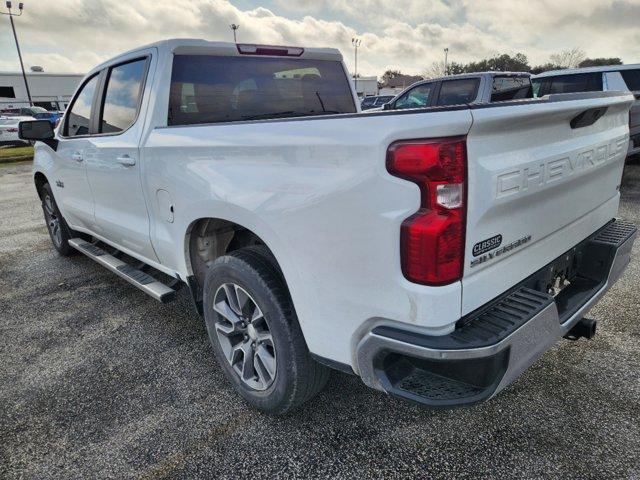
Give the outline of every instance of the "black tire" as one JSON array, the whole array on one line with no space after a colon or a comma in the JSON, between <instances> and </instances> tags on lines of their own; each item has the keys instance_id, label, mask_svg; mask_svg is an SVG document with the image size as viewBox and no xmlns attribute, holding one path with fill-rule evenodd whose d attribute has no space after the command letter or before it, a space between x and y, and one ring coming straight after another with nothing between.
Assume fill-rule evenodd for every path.
<instances>
[{"instance_id":1,"label":"black tire","mask_svg":"<svg viewBox=\"0 0 640 480\"><path fill-rule=\"evenodd\" d=\"M325 385L329 376L329 369L311 358L301 330L284 280L272 257L264 247L252 246L239 249L217 259L208 270L205 280L203 297L204 315L209 336L218 362L234 389L252 406L259 410L273 414L283 414L301 405L320 391ZM215 326L225 319L213 309L216 298L227 284L237 285L246 292L262 312L272 339L276 369L272 383L263 390L252 388L233 367L225 354ZM255 355L258 350L250 350L254 352L251 364L258 379Z\"/></svg>"},{"instance_id":2,"label":"black tire","mask_svg":"<svg viewBox=\"0 0 640 480\"><path fill-rule=\"evenodd\" d=\"M52 190L49 184L45 182L40 190L43 211L48 232L54 247L61 256L68 256L74 254L76 250L68 244L69 239L74 238L73 231L69 228L60 211L54 198Z\"/></svg>"}]
</instances>

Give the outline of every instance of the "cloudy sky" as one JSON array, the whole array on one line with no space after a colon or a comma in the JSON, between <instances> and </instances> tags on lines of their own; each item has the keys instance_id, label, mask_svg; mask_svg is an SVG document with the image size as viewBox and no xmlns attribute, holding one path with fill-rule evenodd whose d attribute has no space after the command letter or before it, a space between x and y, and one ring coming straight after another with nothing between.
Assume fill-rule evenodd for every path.
<instances>
[{"instance_id":1,"label":"cloudy sky","mask_svg":"<svg viewBox=\"0 0 640 480\"><path fill-rule=\"evenodd\" d=\"M388 68L396 68L408 73L421 73L434 62L443 58L443 47L449 47L450 60L461 62L481 59L499 53L525 53L532 64L545 63L551 53L580 46L590 57L621 57L625 63L640 63L640 0L312 0L29 0L25 0L25 12L16 22L26 65L41 65L48 71L81 72L122 51L161 39L175 37L191 37L215 40L232 40L229 23L240 23L239 42L336 47L342 51L349 68L353 67L352 36L362 37L362 45L359 56L359 73L379 75ZM19 65L7 16L0 16L0 70L17 70Z\"/></svg>"}]
</instances>

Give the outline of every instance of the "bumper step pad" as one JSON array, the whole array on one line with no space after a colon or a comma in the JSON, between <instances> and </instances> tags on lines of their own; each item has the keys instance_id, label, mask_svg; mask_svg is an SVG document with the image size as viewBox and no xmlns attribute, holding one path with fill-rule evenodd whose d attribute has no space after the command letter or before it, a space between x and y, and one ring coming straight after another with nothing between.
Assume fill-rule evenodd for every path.
<instances>
[{"instance_id":1,"label":"bumper step pad","mask_svg":"<svg viewBox=\"0 0 640 480\"><path fill-rule=\"evenodd\" d=\"M616 220L600 231L591 239L592 242L604 244L617 248L619 247L636 232L636 226L628 222L620 220Z\"/></svg>"},{"instance_id":2,"label":"bumper step pad","mask_svg":"<svg viewBox=\"0 0 640 480\"><path fill-rule=\"evenodd\" d=\"M110 254L98 246L79 238L69 239L69 244L74 248L114 273L157 300L166 303L172 300L175 296L175 290L146 273Z\"/></svg>"},{"instance_id":3,"label":"bumper step pad","mask_svg":"<svg viewBox=\"0 0 640 480\"><path fill-rule=\"evenodd\" d=\"M393 327L383 326L377 327L373 330L374 334L427 348L449 350L477 348L496 344L508 336L554 301L551 295L523 287L478 312L472 316L466 318L464 324L449 335L439 336L432 336L420 335Z\"/></svg>"},{"instance_id":4,"label":"bumper step pad","mask_svg":"<svg viewBox=\"0 0 640 480\"><path fill-rule=\"evenodd\" d=\"M446 401L456 399L474 397L482 393L482 389L476 386L460 381L453 380L449 378L437 375L427 371L414 368L410 373L399 381L396 385L397 388L411 393L420 397L436 400Z\"/></svg>"}]
</instances>

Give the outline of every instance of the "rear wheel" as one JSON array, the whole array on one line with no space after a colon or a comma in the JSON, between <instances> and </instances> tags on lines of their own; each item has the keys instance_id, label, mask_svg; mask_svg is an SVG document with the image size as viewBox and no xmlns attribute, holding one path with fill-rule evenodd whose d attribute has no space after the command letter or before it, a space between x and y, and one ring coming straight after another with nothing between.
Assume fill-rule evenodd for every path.
<instances>
[{"instance_id":1,"label":"rear wheel","mask_svg":"<svg viewBox=\"0 0 640 480\"><path fill-rule=\"evenodd\" d=\"M240 249L217 259L207 272L204 288L204 314L208 332L217 360L234 389L253 407L269 413L282 414L298 406L320 391L326 383L329 373L328 369L313 360L307 348L283 278L264 247L254 246Z\"/></svg>"},{"instance_id":2,"label":"rear wheel","mask_svg":"<svg viewBox=\"0 0 640 480\"><path fill-rule=\"evenodd\" d=\"M72 233L59 210L51 189L50 184L46 183L41 188L41 192L42 206L45 220L50 237L54 247L61 256L68 256L76 251L68 243Z\"/></svg>"}]
</instances>

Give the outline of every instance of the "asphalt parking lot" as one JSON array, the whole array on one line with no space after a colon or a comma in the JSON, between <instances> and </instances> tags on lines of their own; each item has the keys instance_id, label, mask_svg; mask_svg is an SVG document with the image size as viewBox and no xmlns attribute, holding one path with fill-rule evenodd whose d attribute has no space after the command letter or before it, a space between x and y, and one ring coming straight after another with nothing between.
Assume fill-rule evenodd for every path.
<instances>
[{"instance_id":1,"label":"asphalt parking lot","mask_svg":"<svg viewBox=\"0 0 640 480\"><path fill-rule=\"evenodd\" d=\"M51 247L31 178L29 164L0 165L0 449L0 478L162 478L166 477L267 478L515 478L640 478L640 292L640 252L636 246L635 257L626 274L590 314L599 320L599 333L593 341L560 342L505 392L487 403L470 408L447 411L425 410L366 388L356 377L334 372L326 389L303 409L283 417L272 417L250 410L228 387L210 349L203 322L192 308L186 291L182 291L177 302L162 306L83 256L60 258ZM623 184L622 216L640 225L640 164L627 166Z\"/></svg>"}]
</instances>

